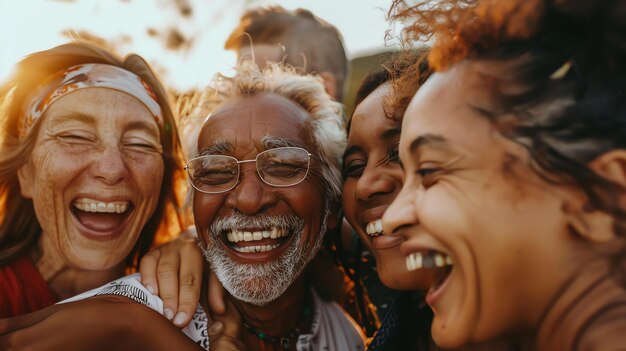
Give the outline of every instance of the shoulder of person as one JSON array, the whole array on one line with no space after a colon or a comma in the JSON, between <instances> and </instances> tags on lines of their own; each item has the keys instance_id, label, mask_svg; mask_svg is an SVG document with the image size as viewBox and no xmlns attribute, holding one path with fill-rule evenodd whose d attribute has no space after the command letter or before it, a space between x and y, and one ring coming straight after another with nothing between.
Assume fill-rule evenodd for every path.
<instances>
[{"instance_id":1,"label":"shoulder of person","mask_svg":"<svg viewBox=\"0 0 626 351\"><path fill-rule=\"evenodd\" d=\"M146 306L161 314L163 313L163 301L157 296L152 294L146 287L141 284L139 272L112 281L99 287L80 294L71 298L64 300L58 303L66 303L104 295L115 295L125 297L135 302Z\"/></svg>"}]
</instances>

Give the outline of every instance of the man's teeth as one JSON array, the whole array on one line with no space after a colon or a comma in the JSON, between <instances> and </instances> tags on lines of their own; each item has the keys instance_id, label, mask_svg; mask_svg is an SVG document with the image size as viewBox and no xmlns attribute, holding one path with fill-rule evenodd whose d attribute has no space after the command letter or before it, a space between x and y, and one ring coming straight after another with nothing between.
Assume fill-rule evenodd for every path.
<instances>
[{"instance_id":1,"label":"man's teeth","mask_svg":"<svg viewBox=\"0 0 626 351\"><path fill-rule=\"evenodd\" d=\"M432 268L439 267L452 266L453 262L450 256L440 253L433 252L426 254L421 252L417 252L411 254L406 257L406 266L408 271L412 271L423 268Z\"/></svg>"},{"instance_id":2,"label":"man's teeth","mask_svg":"<svg viewBox=\"0 0 626 351\"><path fill-rule=\"evenodd\" d=\"M73 206L80 210L85 212L104 213L123 213L127 210L129 206L129 202L125 201L105 202L98 201L87 199L81 199L73 202Z\"/></svg>"},{"instance_id":3,"label":"man's teeth","mask_svg":"<svg viewBox=\"0 0 626 351\"><path fill-rule=\"evenodd\" d=\"M241 246L235 246L233 247L236 251L244 253L263 252L269 251L274 249L278 247L279 245L280 244L275 244L273 245L267 245L245 246L239 247Z\"/></svg>"},{"instance_id":4,"label":"man's teeth","mask_svg":"<svg viewBox=\"0 0 626 351\"><path fill-rule=\"evenodd\" d=\"M383 234L383 224L381 219L380 219L370 222L366 225L366 233L371 236L374 237L378 236Z\"/></svg>"},{"instance_id":5,"label":"man's teeth","mask_svg":"<svg viewBox=\"0 0 626 351\"><path fill-rule=\"evenodd\" d=\"M227 233L227 238L229 242L235 243L241 241L249 242L250 241L257 241L269 238L274 239L285 237L289 235L289 231L285 228L277 228L275 227L270 230L249 232L251 231L242 231L232 230Z\"/></svg>"}]
</instances>

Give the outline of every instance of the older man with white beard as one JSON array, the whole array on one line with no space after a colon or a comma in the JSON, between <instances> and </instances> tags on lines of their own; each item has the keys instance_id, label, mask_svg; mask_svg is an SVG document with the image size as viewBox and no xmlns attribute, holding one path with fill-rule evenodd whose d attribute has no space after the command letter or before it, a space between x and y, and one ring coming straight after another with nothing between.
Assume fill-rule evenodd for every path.
<instances>
[{"instance_id":1,"label":"older man with white beard","mask_svg":"<svg viewBox=\"0 0 626 351\"><path fill-rule=\"evenodd\" d=\"M49 350L68 343L63 338L70 339L74 349L92 349L96 344L102 349L109 345L156 350L209 348L208 335L218 335L216 349L283 350L364 350L363 336L357 326L337 304L320 299L304 274L308 264L318 252L328 226L336 225L337 218L330 210L338 207L341 185L339 166L346 140L340 106L327 95L320 80L310 76L301 76L287 68L273 63L261 72L252 62L242 62L233 78L218 77L208 94L203 94L194 111L198 114L208 106L214 107L199 132L196 154L186 165L193 191L193 209L200 245L210 267L228 292L228 311L223 334L213 334L207 326L208 297L204 294L192 321L183 331L191 340L185 338L168 322L147 309L133 307L132 300L163 314L163 302L141 284L137 273L65 301L70 302L96 296L88 301L54 307L14 323L19 329L32 324L32 333L45 333L58 324L64 326L64 333L45 344ZM104 316L100 328L82 328L75 321L93 317L94 311ZM109 295L123 296L119 300Z\"/></svg>"},{"instance_id":2,"label":"older man with white beard","mask_svg":"<svg viewBox=\"0 0 626 351\"><path fill-rule=\"evenodd\" d=\"M341 180L339 165L345 143L341 106L328 96L319 80L309 76L300 76L278 65L271 65L261 73L253 63L243 62L234 78L221 78L211 95L218 98L210 103L217 106L206 120L198 136L197 155L188 162L187 169L193 189L193 211L201 247L211 268L229 294L229 298L241 314L243 330L242 341L251 350L364 350L363 339L353 322L336 304L322 301L308 282L303 272L320 247L328 225L336 223L336 216L331 213L331 208L336 208L340 196Z\"/></svg>"}]
</instances>

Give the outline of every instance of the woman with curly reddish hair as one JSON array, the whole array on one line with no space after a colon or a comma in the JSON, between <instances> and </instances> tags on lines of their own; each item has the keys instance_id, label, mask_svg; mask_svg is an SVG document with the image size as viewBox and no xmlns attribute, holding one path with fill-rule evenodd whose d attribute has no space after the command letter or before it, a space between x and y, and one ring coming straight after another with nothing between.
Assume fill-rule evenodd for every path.
<instances>
[{"instance_id":1,"label":"woman with curly reddish hair","mask_svg":"<svg viewBox=\"0 0 626 351\"><path fill-rule=\"evenodd\" d=\"M452 348L504 336L512 338L525 350L619 350L626 345L626 133L626 5L625 1L541 1L537 0L487 1L438 1L413 3L396 1L393 8L396 19L412 20L406 31L410 38L421 39L432 36L434 44L428 60L437 72L417 91L404 116L399 151L404 171L404 186L383 218L385 231L406 237L401 247L409 271L434 267L438 274L425 299L434 311L432 337L440 347Z\"/></svg>"}]
</instances>

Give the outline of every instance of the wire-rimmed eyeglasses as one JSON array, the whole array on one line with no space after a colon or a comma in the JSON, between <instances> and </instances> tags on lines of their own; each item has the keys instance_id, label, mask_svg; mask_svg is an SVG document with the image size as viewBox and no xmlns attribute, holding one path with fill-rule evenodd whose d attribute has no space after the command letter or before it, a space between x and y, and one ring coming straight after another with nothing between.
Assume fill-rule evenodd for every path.
<instances>
[{"instance_id":1,"label":"wire-rimmed eyeglasses","mask_svg":"<svg viewBox=\"0 0 626 351\"><path fill-rule=\"evenodd\" d=\"M240 163L255 162L258 175L263 182L273 187L287 187L296 185L302 182L308 174L310 166L310 159L313 155L303 148L297 147L281 147L267 150L258 154L255 159L239 160L233 157L224 155L206 155L193 158L187 162L185 169L188 173L191 184L197 190L204 193L213 194L223 193L232 189L238 184L240 175Z\"/></svg>"}]
</instances>

